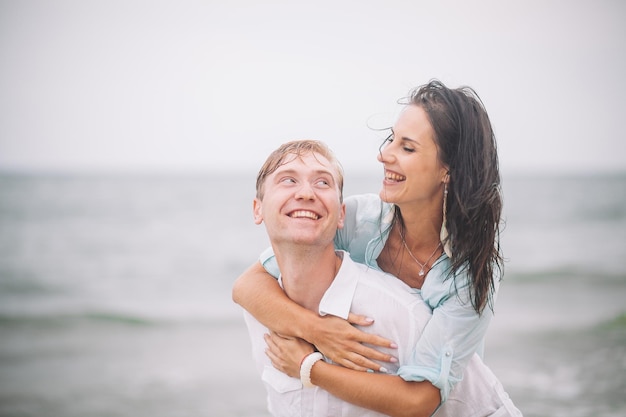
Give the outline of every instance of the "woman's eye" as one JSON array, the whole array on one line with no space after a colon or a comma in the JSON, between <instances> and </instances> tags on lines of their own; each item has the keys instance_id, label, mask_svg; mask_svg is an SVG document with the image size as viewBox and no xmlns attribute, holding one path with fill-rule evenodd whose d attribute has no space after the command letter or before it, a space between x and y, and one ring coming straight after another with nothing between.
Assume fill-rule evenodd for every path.
<instances>
[{"instance_id":1,"label":"woman's eye","mask_svg":"<svg viewBox=\"0 0 626 417\"><path fill-rule=\"evenodd\" d=\"M379 151L381 151L388 145L393 142L393 134L392 134L385 138L379 147Z\"/></svg>"},{"instance_id":2,"label":"woman's eye","mask_svg":"<svg viewBox=\"0 0 626 417\"><path fill-rule=\"evenodd\" d=\"M409 153L411 153L415 152L415 149L411 148L405 146L404 148L403 146L403 150Z\"/></svg>"}]
</instances>

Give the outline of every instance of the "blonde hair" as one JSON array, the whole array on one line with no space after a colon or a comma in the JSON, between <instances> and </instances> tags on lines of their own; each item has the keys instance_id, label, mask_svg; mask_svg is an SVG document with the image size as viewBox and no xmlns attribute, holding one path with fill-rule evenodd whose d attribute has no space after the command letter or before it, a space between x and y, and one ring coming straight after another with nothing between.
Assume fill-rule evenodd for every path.
<instances>
[{"instance_id":1,"label":"blonde hair","mask_svg":"<svg viewBox=\"0 0 626 417\"><path fill-rule=\"evenodd\" d=\"M303 157L304 155L317 153L327 159L330 163L335 172L340 195L340 201L343 201L343 169L340 163L328 146L323 142L315 140L296 140L285 143L271 153L261 168L257 175L256 184L256 197L262 200L264 195L264 185L266 178L274 172L281 166L291 161L296 158ZM290 155L294 157L291 159L286 158Z\"/></svg>"}]
</instances>

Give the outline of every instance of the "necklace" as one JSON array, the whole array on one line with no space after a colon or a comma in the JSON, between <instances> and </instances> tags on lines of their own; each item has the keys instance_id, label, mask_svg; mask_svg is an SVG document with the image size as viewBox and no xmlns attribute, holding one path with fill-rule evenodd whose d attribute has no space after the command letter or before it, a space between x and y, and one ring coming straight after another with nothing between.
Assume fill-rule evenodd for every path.
<instances>
[{"instance_id":1,"label":"necklace","mask_svg":"<svg viewBox=\"0 0 626 417\"><path fill-rule=\"evenodd\" d=\"M404 235L401 230L400 232L400 236L403 244L407 251L411 257L420 267L421 268L418 274L421 277L425 275L425 269L430 261L437 251L441 245L441 242L437 245L432 253L425 263L421 263L413 254L409 248L405 240Z\"/></svg>"}]
</instances>

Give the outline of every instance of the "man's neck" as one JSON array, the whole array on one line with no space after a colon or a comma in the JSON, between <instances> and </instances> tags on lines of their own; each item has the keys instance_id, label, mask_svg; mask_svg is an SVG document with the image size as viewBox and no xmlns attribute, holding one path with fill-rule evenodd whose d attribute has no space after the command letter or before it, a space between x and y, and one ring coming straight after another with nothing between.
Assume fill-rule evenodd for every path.
<instances>
[{"instance_id":1,"label":"man's neck","mask_svg":"<svg viewBox=\"0 0 626 417\"><path fill-rule=\"evenodd\" d=\"M282 249L274 248L277 261L279 265L284 290L288 297L300 305L315 312L319 312L319 304L324 294L331 284L335 277L341 264L341 260L336 254L333 245L324 249L318 250L314 248L296 248L292 247Z\"/></svg>"}]
</instances>

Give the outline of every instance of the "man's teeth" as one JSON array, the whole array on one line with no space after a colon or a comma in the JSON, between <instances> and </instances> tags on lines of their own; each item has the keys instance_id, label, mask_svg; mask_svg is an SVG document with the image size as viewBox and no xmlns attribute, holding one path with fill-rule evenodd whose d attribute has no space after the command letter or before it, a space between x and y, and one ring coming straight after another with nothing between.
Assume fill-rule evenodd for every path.
<instances>
[{"instance_id":1,"label":"man's teeth","mask_svg":"<svg viewBox=\"0 0 626 417\"><path fill-rule=\"evenodd\" d=\"M386 176L385 174L386 179L394 181L402 181L406 179L406 177L401 175L390 172L386 172Z\"/></svg>"},{"instance_id":2,"label":"man's teeth","mask_svg":"<svg viewBox=\"0 0 626 417\"><path fill-rule=\"evenodd\" d=\"M299 211L294 211L290 216L290 217L295 218L309 218L315 220L316 220L320 217L318 215L312 212L303 210L297 210Z\"/></svg>"}]
</instances>

